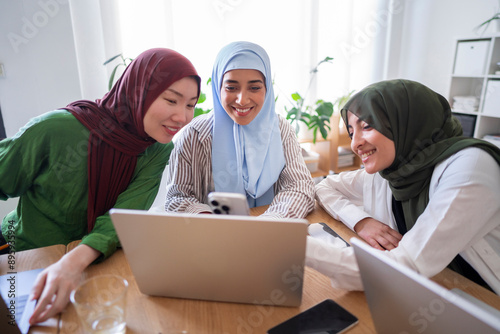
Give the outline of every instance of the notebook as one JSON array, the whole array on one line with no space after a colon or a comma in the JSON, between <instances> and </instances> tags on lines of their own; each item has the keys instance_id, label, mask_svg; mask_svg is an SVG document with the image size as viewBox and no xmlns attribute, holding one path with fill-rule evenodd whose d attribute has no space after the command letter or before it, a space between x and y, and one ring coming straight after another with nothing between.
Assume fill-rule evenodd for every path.
<instances>
[{"instance_id":1,"label":"notebook","mask_svg":"<svg viewBox=\"0 0 500 334\"><path fill-rule=\"evenodd\" d=\"M33 285L38 275L43 269L36 269L27 271L10 273L0 276L0 292L1 296L0 301L0 333L4 334L24 334L29 332L29 319L33 312L36 305L36 300L30 301L28 299Z\"/></svg>"},{"instance_id":2,"label":"notebook","mask_svg":"<svg viewBox=\"0 0 500 334\"><path fill-rule=\"evenodd\" d=\"M381 254L371 247L354 237L351 241L358 263L366 297L377 333L396 333L500 333L500 312L492 307L460 290L448 290L427 278Z\"/></svg>"},{"instance_id":3,"label":"notebook","mask_svg":"<svg viewBox=\"0 0 500 334\"><path fill-rule=\"evenodd\" d=\"M229 302L287 306L297 306L301 304L307 229L307 220L301 219L278 220L260 217L224 215L173 213L165 213L120 209L111 209L110 215L125 254L141 292L148 295Z\"/></svg>"}]
</instances>

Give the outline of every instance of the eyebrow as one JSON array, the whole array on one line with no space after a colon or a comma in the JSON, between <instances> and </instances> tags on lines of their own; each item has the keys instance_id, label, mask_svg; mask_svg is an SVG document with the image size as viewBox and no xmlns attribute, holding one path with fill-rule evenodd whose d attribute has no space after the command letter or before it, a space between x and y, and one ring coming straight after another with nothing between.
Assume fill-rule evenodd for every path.
<instances>
[{"instance_id":1,"label":"eyebrow","mask_svg":"<svg viewBox=\"0 0 500 334\"><path fill-rule=\"evenodd\" d=\"M352 134L352 133L349 132L350 129L353 129L353 126L349 123L347 123L346 128L348 131L348 134L351 138ZM364 121L362 119L358 117L355 123L358 124L359 124Z\"/></svg>"},{"instance_id":2,"label":"eyebrow","mask_svg":"<svg viewBox=\"0 0 500 334\"><path fill-rule=\"evenodd\" d=\"M183 97L185 96L181 93L171 88L167 88L167 91L169 91L173 93L179 97ZM196 96L189 99L190 100L196 100L199 98Z\"/></svg>"},{"instance_id":3,"label":"eyebrow","mask_svg":"<svg viewBox=\"0 0 500 334\"><path fill-rule=\"evenodd\" d=\"M248 81L249 84L258 83L264 84L264 82L260 79L255 79L257 80L252 80ZM239 83L239 81L235 80L227 79L229 80L224 80L224 83Z\"/></svg>"},{"instance_id":4,"label":"eyebrow","mask_svg":"<svg viewBox=\"0 0 500 334\"><path fill-rule=\"evenodd\" d=\"M356 121L355 122L356 124L360 124L361 122L365 122L360 118L358 117ZM351 127L352 129L352 125L348 123L347 126L347 127Z\"/></svg>"}]
</instances>

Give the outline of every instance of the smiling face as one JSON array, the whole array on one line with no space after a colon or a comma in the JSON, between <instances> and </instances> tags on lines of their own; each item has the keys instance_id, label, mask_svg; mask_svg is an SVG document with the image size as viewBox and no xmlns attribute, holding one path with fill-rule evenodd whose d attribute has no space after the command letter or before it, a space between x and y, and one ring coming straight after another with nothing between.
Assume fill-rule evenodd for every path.
<instances>
[{"instance_id":1,"label":"smiling face","mask_svg":"<svg viewBox=\"0 0 500 334\"><path fill-rule=\"evenodd\" d=\"M394 142L383 135L368 124L349 111L347 114L348 118L348 132L352 139L351 143L351 147L354 152L361 157L361 159L366 171L371 174L381 171L391 166L395 159L395 146Z\"/></svg>"},{"instance_id":2,"label":"smiling face","mask_svg":"<svg viewBox=\"0 0 500 334\"><path fill-rule=\"evenodd\" d=\"M175 82L156 98L147 111L143 120L145 132L159 143L165 144L171 141L174 135L183 127L193 119L194 109L198 99L198 88L196 80L190 77L185 77Z\"/></svg>"},{"instance_id":3,"label":"smiling face","mask_svg":"<svg viewBox=\"0 0 500 334\"><path fill-rule=\"evenodd\" d=\"M223 77L221 89L221 103L226 112L233 121L240 125L246 125L253 121L260 111L264 103L266 93L265 80L263 75L260 71L251 69L239 69L226 72Z\"/></svg>"}]
</instances>

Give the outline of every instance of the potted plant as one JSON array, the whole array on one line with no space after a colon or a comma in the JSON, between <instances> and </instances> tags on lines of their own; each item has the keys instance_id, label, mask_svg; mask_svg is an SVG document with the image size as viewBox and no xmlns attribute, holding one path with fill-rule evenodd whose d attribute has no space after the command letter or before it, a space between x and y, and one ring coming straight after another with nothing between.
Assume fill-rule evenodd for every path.
<instances>
[{"instance_id":1,"label":"potted plant","mask_svg":"<svg viewBox=\"0 0 500 334\"><path fill-rule=\"evenodd\" d=\"M300 128L300 124L303 124L308 130L312 131L313 144L316 142L318 131L324 139L326 139L330 130L330 119L333 113L333 105L331 102L327 102L319 98L314 104L310 105L305 104L306 96L302 96L297 92L296 93L291 94L292 102L291 100L292 108L289 109L285 107L287 114L286 118L293 124L295 124L296 132L298 135ZM313 79L318 70L319 66L324 63L330 63L333 58L327 57L320 61L311 71L311 78L306 95L311 85Z\"/></svg>"},{"instance_id":2,"label":"potted plant","mask_svg":"<svg viewBox=\"0 0 500 334\"><path fill-rule=\"evenodd\" d=\"M295 104L289 111L286 107L287 114L286 118L296 125L296 133L298 133L300 129L300 121L309 130L312 132L313 143L315 143L317 138L318 132L320 133L323 139L326 139L330 130L330 119L333 113L333 104L320 99L316 101L314 105L308 105L304 106L304 100L299 93L295 93L291 96Z\"/></svg>"}]
</instances>

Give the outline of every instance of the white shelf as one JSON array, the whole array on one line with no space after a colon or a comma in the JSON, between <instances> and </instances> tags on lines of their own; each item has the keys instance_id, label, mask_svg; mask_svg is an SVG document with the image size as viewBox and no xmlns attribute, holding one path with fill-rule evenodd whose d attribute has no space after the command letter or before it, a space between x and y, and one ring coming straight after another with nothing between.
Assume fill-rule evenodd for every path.
<instances>
[{"instance_id":1,"label":"white shelf","mask_svg":"<svg viewBox=\"0 0 500 334\"><path fill-rule=\"evenodd\" d=\"M493 34L480 37L474 36L457 38L455 42L455 62L451 76L451 81L448 99L452 108L452 112L475 117L475 124L473 134L474 137L481 138L488 134L496 134L500 133L500 101L500 91L495 88L499 85L495 82L488 85L491 81L500 81L500 75L494 73L500 69L497 64L500 60L500 34ZM477 111L463 111L453 107L454 96L475 96L479 101ZM469 66L470 68L483 69L470 74L459 74L467 72L462 66ZM489 108L485 111L485 105ZM458 73L454 73L456 69Z\"/></svg>"}]
</instances>

